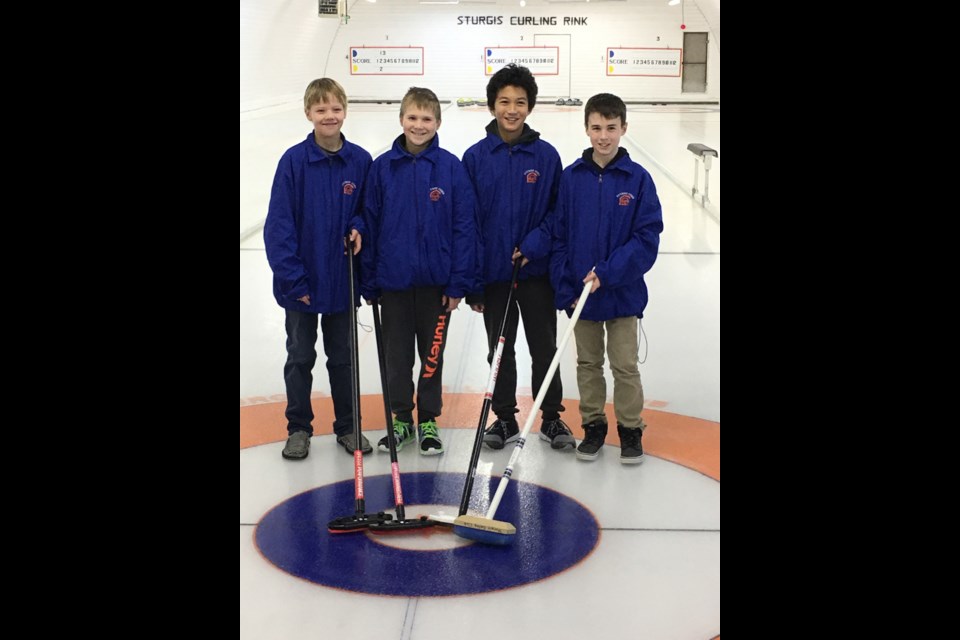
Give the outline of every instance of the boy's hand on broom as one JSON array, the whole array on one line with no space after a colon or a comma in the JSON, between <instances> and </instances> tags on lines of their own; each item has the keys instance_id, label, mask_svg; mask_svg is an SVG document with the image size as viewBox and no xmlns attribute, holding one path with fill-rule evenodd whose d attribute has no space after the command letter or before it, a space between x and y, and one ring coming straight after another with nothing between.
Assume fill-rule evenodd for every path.
<instances>
[{"instance_id":1,"label":"boy's hand on broom","mask_svg":"<svg viewBox=\"0 0 960 640\"><path fill-rule=\"evenodd\" d=\"M447 310L445 311L451 312L457 308L462 298L449 297L443 294L442 299L442 306Z\"/></svg>"},{"instance_id":2,"label":"boy's hand on broom","mask_svg":"<svg viewBox=\"0 0 960 640\"><path fill-rule=\"evenodd\" d=\"M529 259L524 256L520 251L519 248L515 248L514 252L512 255L512 261L516 261L518 259L522 257L521 268L525 266L529 263Z\"/></svg>"},{"instance_id":3,"label":"boy's hand on broom","mask_svg":"<svg viewBox=\"0 0 960 640\"><path fill-rule=\"evenodd\" d=\"M601 287L601 283L599 278L592 269L582 281L585 284L589 282L593 282L591 289L591 294ZM577 303L576 298L570 305L571 308L575 308Z\"/></svg>"},{"instance_id":4,"label":"boy's hand on broom","mask_svg":"<svg viewBox=\"0 0 960 640\"><path fill-rule=\"evenodd\" d=\"M591 293L594 293L601 285L600 279L592 269L582 281L585 284L589 282L593 282Z\"/></svg>"},{"instance_id":5,"label":"boy's hand on broom","mask_svg":"<svg viewBox=\"0 0 960 640\"><path fill-rule=\"evenodd\" d=\"M361 249L362 243L362 237L356 229L352 229L349 236L349 240L354 246L353 255L357 255ZM350 247L349 246L346 239L344 242L346 248ZM347 251L345 249L344 254L346 255Z\"/></svg>"}]
</instances>

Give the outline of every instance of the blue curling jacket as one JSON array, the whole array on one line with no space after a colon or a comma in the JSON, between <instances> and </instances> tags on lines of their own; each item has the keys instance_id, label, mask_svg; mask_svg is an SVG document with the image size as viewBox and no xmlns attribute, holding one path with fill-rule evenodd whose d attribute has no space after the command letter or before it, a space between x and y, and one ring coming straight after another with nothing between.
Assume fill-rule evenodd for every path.
<instances>
[{"instance_id":1,"label":"blue curling jacket","mask_svg":"<svg viewBox=\"0 0 960 640\"><path fill-rule=\"evenodd\" d=\"M514 247L519 246L521 251L530 261L520 272L520 279L548 275L551 238L548 219L553 214L562 168L560 157L554 146L540 139L540 134L525 124L518 140L512 145L500 139L495 118L486 128L487 136L464 152L463 162L476 190L480 244L481 286L498 282L509 282L512 275L512 256Z\"/></svg>"},{"instance_id":2,"label":"blue curling jacket","mask_svg":"<svg viewBox=\"0 0 960 640\"><path fill-rule=\"evenodd\" d=\"M572 313L571 307L583 290L583 279L593 268L602 286L588 298L581 317L588 320L601 321L630 316L642 317L649 297L643 276L656 261L663 224L661 207L652 178L644 168L631 160L625 149L621 148L614 160L602 169L592 161L592 148L563 171L558 198L553 253L551 257L551 274L557 308Z\"/></svg>"},{"instance_id":3,"label":"blue curling jacket","mask_svg":"<svg viewBox=\"0 0 960 640\"><path fill-rule=\"evenodd\" d=\"M279 162L273 184L268 212L264 227L264 238L267 258L274 274L273 285L275 298L281 307L302 312L335 313L346 311L349 306L348 273L343 238L355 227L363 238L362 250L366 249L366 235L360 215L364 182L372 160L369 152L343 139L342 149L329 156L317 145L312 130L306 140L288 149ZM298 300L308 293L310 297L310 305Z\"/></svg>"},{"instance_id":4,"label":"blue curling jacket","mask_svg":"<svg viewBox=\"0 0 960 640\"><path fill-rule=\"evenodd\" d=\"M407 151L402 134L395 141L392 148L377 158L371 166L364 198L364 221L367 232L361 253L361 294L368 299L378 297L383 290L400 291L415 287L440 286L448 297L461 298L476 285L476 250L475 199L472 185L459 159L439 146L439 137L435 136L427 148L416 157Z\"/></svg>"}]
</instances>

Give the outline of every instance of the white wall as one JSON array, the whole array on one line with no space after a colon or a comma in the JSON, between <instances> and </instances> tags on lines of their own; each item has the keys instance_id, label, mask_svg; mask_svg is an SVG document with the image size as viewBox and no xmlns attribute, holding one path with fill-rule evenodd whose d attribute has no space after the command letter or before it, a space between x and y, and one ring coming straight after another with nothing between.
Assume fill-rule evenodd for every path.
<instances>
[{"instance_id":1,"label":"white wall","mask_svg":"<svg viewBox=\"0 0 960 640\"><path fill-rule=\"evenodd\" d=\"M711 39L715 41L718 51L720 47L720 0L696 0L695 3L697 7L702 13L710 28Z\"/></svg>"},{"instance_id":2,"label":"white wall","mask_svg":"<svg viewBox=\"0 0 960 640\"><path fill-rule=\"evenodd\" d=\"M682 47L681 6L668 7L666 0L642 0L575 2L528 0L525 9L515 0L484 2L462 0L459 5L422 5L416 0L348 0L349 22L317 17L315 0L241 0L241 111L300 98L309 80L325 75L340 80L351 98L399 98L412 85L431 87L441 98L484 97L487 79L482 60L484 46L522 46L548 44L561 46L561 77L537 76L541 95L585 98L602 91L616 93L626 100L720 100L719 0L706 0L708 13L717 12L709 23L693 0L684 0L683 9L687 32L712 31L708 63L708 85L706 94L681 94L679 78L607 77L605 71L606 47ZM349 46L424 46L425 72L424 76L350 76ZM558 26L509 26L511 16L558 16ZM503 16L503 25L459 25L457 16ZM564 16L587 16L587 26L561 26Z\"/></svg>"},{"instance_id":3,"label":"white wall","mask_svg":"<svg viewBox=\"0 0 960 640\"><path fill-rule=\"evenodd\" d=\"M322 76L331 44L339 24L338 18L318 19L316 0L240 0L240 113L281 103L302 100L304 89L311 80Z\"/></svg>"}]
</instances>

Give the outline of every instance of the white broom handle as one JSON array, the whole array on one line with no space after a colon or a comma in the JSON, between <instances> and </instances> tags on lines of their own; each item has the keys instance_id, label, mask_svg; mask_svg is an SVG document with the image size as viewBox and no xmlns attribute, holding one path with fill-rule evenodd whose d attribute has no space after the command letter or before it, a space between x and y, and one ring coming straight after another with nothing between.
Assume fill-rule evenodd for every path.
<instances>
[{"instance_id":1,"label":"white broom handle","mask_svg":"<svg viewBox=\"0 0 960 640\"><path fill-rule=\"evenodd\" d=\"M502 476L494 497L486 514L487 519L493 519L513 472L513 468L519 458L528 435L536 418L537 413L543 401L558 366L563 353L592 288L592 281L585 284L572 315L569 323L564 333L542 383L540 389L506 468Z\"/></svg>"}]
</instances>

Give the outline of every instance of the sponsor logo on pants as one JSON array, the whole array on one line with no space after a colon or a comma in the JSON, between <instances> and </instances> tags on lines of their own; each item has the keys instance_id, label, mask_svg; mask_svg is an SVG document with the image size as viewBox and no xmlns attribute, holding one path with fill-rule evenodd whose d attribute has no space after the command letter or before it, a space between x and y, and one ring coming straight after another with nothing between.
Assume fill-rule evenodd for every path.
<instances>
[{"instance_id":1,"label":"sponsor logo on pants","mask_svg":"<svg viewBox=\"0 0 960 640\"><path fill-rule=\"evenodd\" d=\"M437 369L442 348L447 317L446 315L440 315L435 330L434 339L431 347L430 354L425 365L425 369L424 378L432 378Z\"/></svg>"}]
</instances>

